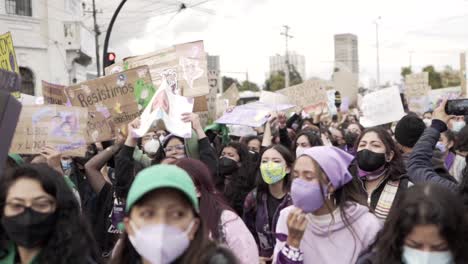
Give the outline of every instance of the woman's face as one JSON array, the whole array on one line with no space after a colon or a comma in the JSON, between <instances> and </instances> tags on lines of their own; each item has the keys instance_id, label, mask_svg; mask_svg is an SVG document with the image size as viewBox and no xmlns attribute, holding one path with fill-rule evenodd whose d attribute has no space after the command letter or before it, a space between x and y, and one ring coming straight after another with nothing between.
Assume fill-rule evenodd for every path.
<instances>
[{"instance_id":1,"label":"woman's face","mask_svg":"<svg viewBox=\"0 0 468 264\"><path fill-rule=\"evenodd\" d=\"M146 143L147 142L151 140L152 139L158 140L159 139L155 132L151 131L147 133L142 137L142 145L143 147Z\"/></svg>"},{"instance_id":2,"label":"woman's face","mask_svg":"<svg viewBox=\"0 0 468 264\"><path fill-rule=\"evenodd\" d=\"M360 135L361 135L362 132L359 126L360 125L354 124L350 124L348 127L348 131L352 133L354 133Z\"/></svg>"},{"instance_id":3,"label":"woman's face","mask_svg":"<svg viewBox=\"0 0 468 264\"><path fill-rule=\"evenodd\" d=\"M224 157L229 158L237 162L240 162L240 157L236 149L232 147L225 147L222 152L221 157L221 158Z\"/></svg>"},{"instance_id":4,"label":"woman's face","mask_svg":"<svg viewBox=\"0 0 468 264\"><path fill-rule=\"evenodd\" d=\"M261 163L266 163L271 162L280 164L286 168L286 173L288 173L290 172L290 168L288 168L288 167L285 160L281 154L276 150L272 148L269 149L263 153L261 161Z\"/></svg>"},{"instance_id":5,"label":"woman's face","mask_svg":"<svg viewBox=\"0 0 468 264\"><path fill-rule=\"evenodd\" d=\"M130 236L134 236L135 231L134 228L140 229L145 226L152 225L162 224L174 227L187 232L190 240L193 240L198 229L199 225L199 220L194 213L191 203L186 199L182 193L174 189L159 189L150 193L148 198L146 196L144 202L133 206L130 213L129 218L125 218L125 226L127 231ZM188 229L193 222L191 230ZM131 220L133 224L129 224Z\"/></svg>"},{"instance_id":6,"label":"woman's face","mask_svg":"<svg viewBox=\"0 0 468 264\"><path fill-rule=\"evenodd\" d=\"M447 147L447 151L451 148L453 147L454 143L453 141L449 141L449 140L446 135L446 133L442 133L440 137L439 142L440 142L446 146Z\"/></svg>"},{"instance_id":7,"label":"woman's face","mask_svg":"<svg viewBox=\"0 0 468 264\"><path fill-rule=\"evenodd\" d=\"M405 239L404 244L409 247L422 251L430 252L439 251L446 251L450 249L447 242L440 234L439 228L435 225L431 224L432 225L419 225L415 226L408 236Z\"/></svg>"},{"instance_id":8,"label":"woman's face","mask_svg":"<svg viewBox=\"0 0 468 264\"><path fill-rule=\"evenodd\" d=\"M303 135L299 137L296 142L296 146L299 147L308 148L312 147L307 136Z\"/></svg>"},{"instance_id":9,"label":"woman's face","mask_svg":"<svg viewBox=\"0 0 468 264\"><path fill-rule=\"evenodd\" d=\"M357 151L360 151L366 149L376 153L386 153L387 150L384 144L380 138L379 138L377 133L373 132L367 132L362 138L359 142Z\"/></svg>"},{"instance_id":10,"label":"woman's face","mask_svg":"<svg viewBox=\"0 0 468 264\"><path fill-rule=\"evenodd\" d=\"M314 164L314 163L310 157L306 156L300 156L296 161L294 165L293 172L293 178L300 178L306 181L312 182L316 182L319 181L319 178L321 174L320 168Z\"/></svg>"},{"instance_id":11,"label":"woman's face","mask_svg":"<svg viewBox=\"0 0 468 264\"><path fill-rule=\"evenodd\" d=\"M177 158L178 158L185 155L185 147L183 142L177 138L172 138L168 143L165 149L165 151L166 157Z\"/></svg>"},{"instance_id":12,"label":"woman's face","mask_svg":"<svg viewBox=\"0 0 468 264\"><path fill-rule=\"evenodd\" d=\"M261 144L261 142L257 139L253 139L248 142L248 147L249 151L252 151L258 153L260 152Z\"/></svg>"},{"instance_id":13,"label":"woman's face","mask_svg":"<svg viewBox=\"0 0 468 264\"><path fill-rule=\"evenodd\" d=\"M25 178L20 178L13 183L7 192L6 201L3 212L5 216L15 216L21 214L27 206L37 212L44 213L51 213L55 212L56 208L56 201L54 197L45 192L41 185L39 181L33 179Z\"/></svg>"}]
</instances>

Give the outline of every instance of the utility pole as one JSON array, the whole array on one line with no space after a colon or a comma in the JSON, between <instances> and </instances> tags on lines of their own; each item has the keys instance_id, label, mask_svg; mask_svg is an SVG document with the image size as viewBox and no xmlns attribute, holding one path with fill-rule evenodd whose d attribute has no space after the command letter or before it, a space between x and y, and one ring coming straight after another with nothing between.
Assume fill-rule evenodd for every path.
<instances>
[{"instance_id":1,"label":"utility pole","mask_svg":"<svg viewBox=\"0 0 468 264\"><path fill-rule=\"evenodd\" d=\"M380 16L375 20L376 30L376 49L377 71L377 88L380 88L380 70L379 45L379 25L378 23L381 18Z\"/></svg>"},{"instance_id":2,"label":"utility pole","mask_svg":"<svg viewBox=\"0 0 468 264\"><path fill-rule=\"evenodd\" d=\"M289 38L293 38L293 36L291 35L289 35L289 31L290 27L286 25L284 25L284 32L281 33L281 35L285 36L285 88L289 87L290 83L290 75L289 77L290 70L289 63L289 59L288 42Z\"/></svg>"},{"instance_id":3,"label":"utility pole","mask_svg":"<svg viewBox=\"0 0 468 264\"><path fill-rule=\"evenodd\" d=\"M95 0L92 1L93 7L93 14L94 24L95 42L96 60L97 72L97 76L100 77L101 75L100 59L99 50L99 36L101 33L99 29L99 27L97 23L97 19L96 15L97 11L96 9Z\"/></svg>"}]
</instances>

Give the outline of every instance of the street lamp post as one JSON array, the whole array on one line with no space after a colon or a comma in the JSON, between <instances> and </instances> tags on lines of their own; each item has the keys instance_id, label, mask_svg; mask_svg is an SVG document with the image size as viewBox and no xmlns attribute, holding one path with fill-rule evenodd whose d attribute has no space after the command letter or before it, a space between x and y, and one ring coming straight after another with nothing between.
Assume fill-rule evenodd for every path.
<instances>
[{"instance_id":1,"label":"street lamp post","mask_svg":"<svg viewBox=\"0 0 468 264\"><path fill-rule=\"evenodd\" d=\"M374 22L376 26L376 52L377 70L377 88L380 88L380 70L379 45L379 24L378 24L381 17L379 16Z\"/></svg>"},{"instance_id":2,"label":"street lamp post","mask_svg":"<svg viewBox=\"0 0 468 264\"><path fill-rule=\"evenodd\" d=\"M104 44L103 53L103 75L105 75L105 73L104 69L108 66L110 65L107 54L109 41L113 26L114 23L120 11L124 5L127 1L128 0L122 0L121 2L114 13L112 17L109 25L107 30Z\"/></svg>"}]
</instances>

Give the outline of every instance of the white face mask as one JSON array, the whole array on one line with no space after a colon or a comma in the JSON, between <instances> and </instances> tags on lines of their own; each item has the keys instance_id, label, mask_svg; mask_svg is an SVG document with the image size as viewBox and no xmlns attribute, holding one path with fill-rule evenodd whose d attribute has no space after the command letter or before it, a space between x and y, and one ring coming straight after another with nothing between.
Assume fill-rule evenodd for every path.
<instances>
[{"instance_id":1,"label":"white face mask","mask_svg":"<svg viewBox=\"0 0 468 264\"><path fill-rule=\"evenodd\" d=\"M310 148L306 148L298 146L296 149L296 157L301 157L299 156L303 155L305 150L309 149Z\"/></svg>"},{"instance_id":2,"label":"white face mask","mask_svg":"<svg viewBox=\"0 0 468 264\"><path fill-rule=\"evenodd\" d=\"M165 136L164 135L160 135L159 137L159 141L162 142L164 142Z\"/></svg>"},{"instance_id":3,"label":"white face mask","mask_svg":"<svg viewBox=\"0 0 468 264\"><path fill-rule=\"evenodd\" d=\"M408 264L453 264L454 262L452 254L450 251L436 252L430 252L418 250L404 245L403 250L402 259L403 263Z\"/></svg>"},{"instance_id":4,"label":"white face mask","mask_svg":"<svg viewBox=\"0 0 468 264\"><path fill-rule=\"evenodd\" d=\"M158 150L160 146L160 142L158 140L152 139L151 139L144 144L143 148L146 153L151 155L157 153Z\"/></svg>"},{"instance_id":5,"label":"white face mask","mask_svg":"<svg viewBox=\"0 0 468 264\"><path fill-rule=\"evenodd\" d=\"M426 127L430 127L432 123L432 119L426 118L424 119L423 120L424 124L425 122Z\"/></svg>"},{"instance_id":6,"label":"white face mask","mask_svg":"<svg viewBox=\"0 0 468 264\"><path fill-rule=\"evenodd\" d=\"M189 236L188 235L192 230L194 222L192 221L186 231L184 231L169 225L161 224L148 225L137 229L134 223L130 220L130 224L134 232L134 236L129 236L129 239L136 251L146 260L153 264L167 264L171 263L179 257L186 251L190 244Z\"/></svg>"},{"instance_id":7,"label":"white face mask","mask_svg":"<svg viewBox=\"0 0 468 264\"><path fill-rule=\"evenodd\" d=\"M456 121L452 123L452 128L451 130L456 133L460 132L460 131L464 126L465 128L466 123L463 121Z\"/></svg>"}]
</instances>

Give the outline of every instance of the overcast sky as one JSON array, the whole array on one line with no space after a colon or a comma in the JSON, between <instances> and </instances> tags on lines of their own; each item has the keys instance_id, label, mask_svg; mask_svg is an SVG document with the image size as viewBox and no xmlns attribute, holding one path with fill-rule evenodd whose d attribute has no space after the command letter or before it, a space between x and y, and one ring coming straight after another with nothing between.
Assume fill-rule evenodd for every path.
<instances>
[{"instance_id":1,"label":"overcast sky","mask_svg":"<svg viewBox=\"0 0 468 264\"><path fill-rule=\"evenodd\" d=\"M376 30L374 22L381 15L379 23L381 76L382 82L399 80L400 67L409 65L411 50L413 68L418 69L430 63L441 69L445 64L459 69L459 52L468 50L468 0L327 0L321 1L299 0L186 0L188 8L176 14L177 6L182 2L173 0L128 0L114 27L109 47L116 52L119 59L128 56L146 53L178 43L199 40L204 40L207 53L221 56L221 70L223 74L235 77L241 80L245 79L245 74L231 74L227 72L244 72L248 70L250 80L262 85L269 68L269 56L284 53L284 39L280 34L283 25L288 24L294 37L290 42L290 50L305 55L307 78L316 77L329 78L333 69L334 51L334 34L343 33L350 33L358 35L361 79L376 78ZM106 25L120 0L97 0L97 6L104 10L99 19L100 25Z\"/></svg>"}]
</instances>

